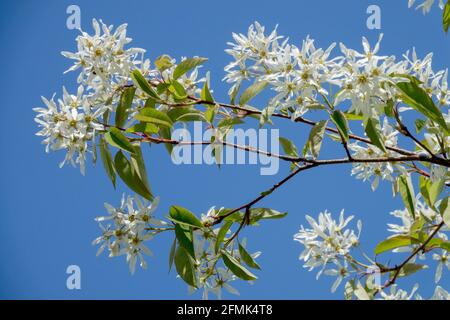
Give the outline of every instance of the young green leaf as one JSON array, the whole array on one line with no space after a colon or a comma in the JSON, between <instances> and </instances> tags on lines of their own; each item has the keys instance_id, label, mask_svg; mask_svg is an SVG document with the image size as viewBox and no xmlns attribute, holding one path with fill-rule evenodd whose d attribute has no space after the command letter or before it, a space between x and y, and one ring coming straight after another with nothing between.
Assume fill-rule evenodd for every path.
<instances>
[{"instance_id":1,"label":"young green leaf","mask_svg":"<svg viewBox=\"0 0 450 320\"><path fill-rule=\"evenodd\" d=\"M184 225L179 224L175 224L175 234L177 239L180 246L183 247L190 256L195 259L195 254L193 240L193 236L191 227Z\"/></svg>"},{"instance_id":2,"label":"young green leaf","mask_svg":"<svg viewBox=\"0 0 450 320\"><path fill-rule=\"evenodd\" d=\"M251 209L250 210L250 224L254 224L260 220L273 219L279 219L284 218L287 214L287 212L282 213L276 210L268 208L253 208Z\"/></svg>"},{"instance_id":3,"label":"young green leaf","mask_svg":"<svg viewBox=\"0 0 450 320\"><path fill-rule=\"evenodd\" d=\"M132 87L127 87L129 88L124 89L120 97L119 102L116 109L115 119L115 123L116 127L122 128L124 126L129 114L131 105L132 105L133 100L136 88Z\"/></svg>"},{"instance_id":4,"label":"young green leaf","mask_svg":"<svg viewBox=\"0 0 450 320\"><path fill-rule=\"evenodd\" d=\"M374 252L377 255L382 253L388 251L401 247L410 246L410 245L420 243L418 240L410 236L403 235L399 235L387 239L381 242L375 247Z\"/></svg>"},{"instance_id":5,"label":"young green leaf","mask_svg":"<svg viewBox=\"0 0 450 320\"><path fill-rule=\"evenodd\" d=\"M214 99L209 89L207 82L205 82L202 89L201 94L200 96L202 100L208 102L213 103L214 101Z\"/></svg>"},{"instance_id":6,"label":"young green leaf","mask_svg":"<svg viewBox=\"0 0 450 320\"><path fill-rule=\"evenodd\" d=\"M441 201L440 208L439 208L444 222L446 225L446 226L450 228L450 210L449 197L446 197Z\"/></svg>"},{"instance_id":7,"label":"young green leaf","mask_svg":"<svg viewBox=\"0 0 450 320\"><path fill-rule=\"evenodd\" d=\"M369 117L371 118L367 118L364 122L365 131L371 142L377 147L384 152L386 152L386 150L380 130L382 130L380 128L378 119L373 118Z\"/></svg>"},{"instance_id":8,"label":"young green leaf","mask_svg":"<svg viewBox=\"0 0 450 320\"><path fill-rule=\"evenodd\" d=\"M183 247L179 246L176 250L174 260L176 269L179 276L188 284L193 287L196 287L196 279L193 264L191 259L189 255Z\"/></svg>"},{"instance_id":9,"label":"young green leaf","mask_svg":"<svg viewBox=\"0 0 450 320\"><path fill-rule=\"evenodd\" d=\"M331 115L331 118L333 122L342 136L345 142L347 142L349 138L349 131L348 122L343 112L339 110L335 110Z\"/></svg>"},{"instance_id":10,"label":"young green leaf","mask_svg":"<svg viewBox=\"0 0 450 320\"><path fill-rule=\"evenodd\" d=\"M184 87L178 81L174 80L172 80L168 89L172 94L175 100L179 101L187 98L187 94Z\"/></svg>"},{"instance_id":11,"label":"young green leaf","mask_svg":"<svg viewBox=\"0 0 450 320\"><path fill-rule=\"evenodd\" d=\"M153 200L153 196L150 191L142 181L133 165L121 151L116 154L114 163L116 170L118 174L122 180L129 188L143 197L149 200Z\"/></svg>"},{"instance_id":12,"label":"young green leaf","mask_svg":"<svg viewBox=\"0 0 450 320\"><path fill-rule=\"evenodd\" d=\"M443 16L442 18L444 31L447 33L450 26L450 1L447 1L447 2L444 8L443 12Z\"/></svg>"},{"instance_id":13,"label":"young green leaf","mask_svg":"<svg viewBox=\"0 0 450 320\"><path fill-rule=\"evenodd\" d=\"M178 64L173 73L173 79L177 79L181 76L198 66L202 64L209 59L205 58L199 57L192 57L194 58L189 58L182 61Z\"/></svg>"},{"instance_id":14,"label":"young green leaf","mask_svg":"<svg viewBox=\"0 0 450 320\"><path fill-rule=\"evenodd\" d=\"M257 264L253 258L239 242L239 244L238 246L241 259L246 265L252 268L260 270L261 269L259 265Z\"/></svg>"},{"instance_id":15,"label":"young green leaf","mask_svg":"<svg viewBox=\"0 0 450 320\"><path fill-rule=\"evenodd\" d=\"M178 223L198 228L203 228L203 225L199 219L192 213L188 210L182 207L178 206L172 206L169 211L169 219L177 223Z\"/></svg>"},{"instance_id":16,"label":"young green leaf","mask_svg":"<svg viewBox=\"0 0 450 320\"><path fill-rule=\"evenodd\" d=\"M106 172L114 187L115 189L116 187L116 173L113 160L112 161L112 156L109 149L107 144L103 137L100 137L99 142L100 155L102 160L102 162Z\"/></svg>"},{"instance_id":17,"label":"young green leaf","mask_svg":"<svg viewBox=\"0 0 450 320\"><path fill-rule=\"evenodd\" d=\"M149 83L141 73L139 70L135 69L131 74L131 77L135 84L144 92L150 97L156 100L160 100L160 98L157 93L153 90Z\"/></svg>"},{"instance_id":18,"label":"young green leaf","mask_svg":"<svg viewBox=\"0 0 450 320\"><path fill-rule=\"evenodd\" d=\"M155 62L154 63L158 70L162 72L163 71L168 69L173 66L172 62L172 58L169 56L165 54L160 56L155 60Z\"/></svg>"},{"instance_id":19,"label":"young green leaf","mask_svg":"<svg viewBox=\"0 0 450 320\"><path fill-rule=\"evenodd\" d=\"M253 99L253 98L263 90L265 89L268 84L268 82L264 81L258 81L256 82L255 82L242 93L239 100L239 105L243 106Z\"/></svg>"},{"instance_id":20,"label":"young green leaf","mask_svg":"<svg viewBox=\"0 0 450 320\"><path fill-rule=\"evenodd\" d=\"M448 135L449 131L446 122L439 108L435 105L433 101L426 91L420 87L415 79L412 79L408 82L403 82L396 84L402 93L402 100L417 111L421 113L438 124Z\"/></svg>"},{"instance_id":21,"label":"young green leaf","mask_svg":"<svg viewBox=\"0 0 450 320\"><path fill-rule=\"evenodd\" d=\"M439 196L442 191L445 184L445 183L444 179L438 180L440 181L433 182L428 178L420 175L419 180L420 191L425 201L429 207L434 208L434 206Z\"/></svg>"},{"instance_id":22,"label":"young green leaf","mask_svg":"<svg viewBox=\"0 0 450 320\"><path fill-rule=\"evenodd\" d=\"M167 114L163 112L156 109L150 108L143 108L139 114L135 116L136 120L148 123L152 123L157 125L159 126L171 128L173 124L172 125L172 121Z\"/></svg>"},{"instance_id":23,"label":"young green leaf","mask_svg":"<svg viewBox=\"0 0 450 320\"><path fill-rule=\"evenodd\" d=\"M288 139L281 137L280 136L279 141L285 153L290 156L294 157L298 157L298 152L296 147L294 143Z\"/></svg>"},{"instance_id":24,"label":"young green leaf","mask_svg":"<svg viewBox=\"0 0 450 320\"><path fill-rule=\"evenodd\" d=\"M327 126L328 121L324 120L321 120L315 124L311 130L307 141L303 150L303 151L304 156L308 150L314 158L317 158L319 155L323 139L324 134Z\"/></svg>"},{"instance_id":25,"label":"young green leaf","mask_svg":"<svg viewBox=\"0 0 450 320\"><path fill-rule=\"evenodd\" d=\"M415 218L415 195L410 175L403 175L398 178L398 185L400 194L407 209L413 218Z\"/></svg>"},{"instance_id":26,"label":"young green leaf","mask_svg":"<svg viewBox=\"0 0 450 320\"><path fill-rule=\"evenodd\" d=\"M140 144L134 144L133 146L135 151L131 156L130 158L132 165L136 170L136 172L143 183L147 189L147 190L151 190L146 169L144 160Z\"/></svg>"},{"instance_id":27,"label":"young green leaf","mask_svg":"<svg viewBox=\"0 0 450 320\"><path fill-rule=\"evenodd\" d=\"M220 244L223 242L226 235L233 223L233 221L226 221L219 230L219 232L218 232L215 244L215 250L216 254L218 252L220 248Z\"/></svg>"},{"instance_id":28,"label":"young green leaf","mask_svg":"<svg viewBox=\"0 0 450 320\"><path fill-rule=\"evenodd\" d=\"M115 128L110 128L109 132L105 133L104 137L105 137L106 142L113 146L131 153L134 153L135 151L132 144L130 142L126 136L122 134L122 133L119 129Z\"/></svg>"},{"instance_id":29,"label":"young green leaf","mask_svg":"<svg viewBox=\"0 0 450 320\"><path fill-rule=\"evenodd\" d=\"M127 129L126 132L135 133L137 132L149 134L153 134L158 133L159 129L155 124L151 123L138 123Z\"/></svg>"},{"instance_id":30,"label":"young green leaf","mask_svg":"<svg viewBox=\"0 0 450 320\"><path fill-rule=\"evenodd\" d=\"M177 245L177 241L176 236L172 244L169 255L169 274L171 270L174 262L175 256Z\"/></svg>"},{"instance_id":31,"label":"young green leaf","mask_svg":"<svg viewBox=\"0 0 450 320\"><path fill-rule=\"evenodd\" d=\"M227 252L223 249L221 252L224 263L232 273L236 275L238 277L244 280L255 280L258 278L243 266L233 257Z\"/></svg>"},{"instance_id":32,"label":"young green leaf","mask_svg":"<svg viewBox=\"0 0 450 320\"><path fill-rule=\"evenodd\" d=\"M408 263L404 265L400 272L398 276L401 277L403 277L411 275L421 270L427 269L428 267L429 266L422 264Z\"/></svg>"},{"instance_id":33,"label":"young green leaf","mask_svg":"<svg viewBox=\"0 0 450 320\"><path fill-rule=\"evenodd\" d=\"M189 107L183 107L181 108L173 108L167 112L167 114L172 121L174 123L178 121L182 122L201 121L205 121L205 117L203 116L202 112L193 108Z\"/></svg>"}]
</instances>

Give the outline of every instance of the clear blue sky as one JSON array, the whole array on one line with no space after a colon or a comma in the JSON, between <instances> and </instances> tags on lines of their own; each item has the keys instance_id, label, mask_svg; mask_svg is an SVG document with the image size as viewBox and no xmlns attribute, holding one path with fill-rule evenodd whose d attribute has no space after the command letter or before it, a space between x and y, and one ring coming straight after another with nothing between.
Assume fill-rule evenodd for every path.
<instances>
[{"instance_id":1,"label":"clear blue sky","mask_svg":"<svg viewBox=\"0 0 450 320\"><path fill-rule=\"evenodd\" d=\"M50 96L64 85L73 90L75 86L75 75L62 75L70 63L59 54L61 50L74 51L76 31L66 29L66 7L72 3L81 6L82 27L90 31L90 22L93 17L101 18L109 24L129 23L129 35L133 37L135 46L146 48L151 59L165 53L175 57L197 55L211 58L205 67L212 72L212 85L217 98L226 100L227 87L221 82L224 67L229 60L224 50L232 32L244 32L255 19L270 28L279 23L279 31L298 44L309 33L322 47L341 40L351 47L360 48L361 36L366 35L373 43L380 32L366 29L366 9L369 4L379 4L382 10L383 54L400 54L415 45L421 55L431 51L435 53L435 69L450 65L450 39L441 32L440 10L435 9L427 16L407 8L407 0L297 1L235 1L102 1L23 1L1 2L0 34L2 70L0 77L2 91L0 179L0 298L162 298L188 298L186 286L172 274L168 274L168 253L172 239L165 235L149 243L156 256L149 260L149 269L131 276L123 258L94 257L96 249L89 244L100 232L93 218L104 213L103 201L117 204L124 189L122 184L115 192L99 163L95 169L89 166L85 177L71 167L57 168L63 153L45 154L36 132L32 107L40 106L40 95ZM333 278L327 276L316 282L315 275L304 270L297 258L302 248L291 239L301 224L305 224L304 213L315 215L327 208L337 214L342 207L364 221L362 244L369 252L377 242L387 235L386 223L393 220L387 213L402 206L399 199L392 199L389 185L383 183L375 194L368 185L349 176L350 166L322 168L305 173L264 201L263 205L290 212L285 220L264 222L259 228L246 230L250 249L264 251L259 261L263 268L258 274L260 279L252 286L245 283L237 285L242 298L309 299L341 299L341 291L334 295L329 292ZM158 213L164 217L170 204L179 204L197 213L205 212L212 205L234 207L246 202L287 173L287 167L283 167L278 176L260 176L257 166L224 166L220 171L214 166L174 166L162 146L155 146L147 153L147 165L154 192L163 198ZM82 272L82 290L67 291L65 268L71 264L80 265ZM287 125L280 134L293 138L301 146L306 130ZM431 292L434 269L416 276L424 283L420 290L427 297ZM443 287L450 287L448 271L443 277ZM407 280L404 285L410 289L414 281Z\"/></svg>"}]
</instances>

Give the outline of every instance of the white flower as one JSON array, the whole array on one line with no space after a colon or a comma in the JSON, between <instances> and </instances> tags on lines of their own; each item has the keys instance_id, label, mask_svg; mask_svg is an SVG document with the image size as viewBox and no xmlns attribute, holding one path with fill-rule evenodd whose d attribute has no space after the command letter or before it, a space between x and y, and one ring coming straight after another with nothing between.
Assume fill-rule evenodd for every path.
<instances>
[{"instance_id":1,"label":"white flower","mask_svg":"<svg viewBox=\"0 0 450 320\"><path fill-rule=\"evenodd\" d=\"M361 221L357 223L358 231L357 235L353 230L345 229L354 216L344 217L344 210L342 210L338 221L334 220L329 212L320 213L317 221L308 215L306 217L312 229L306 229L302 226L298 233L294 235L294 240L299 242L306 248L300 255L299 259L304 261L304 267L309 269L310 271L318 267L322 268L316 276L319 277L328 263L334 263L338 265L337 258L345 258L351 249L359 245L359 238L361 230Z\"/></svg>"},{"instance_id":2,"label":"white flower","mask_svg":"<svg viewBox=\"0 0 450 320\"><path fill-rule=\"evenodd\" d=\"M110 94L119 86L126 83L128 80L130 72L142 63L143 59L137 59L138 55L143 55L145 50L138 48L124 48L132 40L126 36L126 29L127 25L123 24L114 30L112 26L107 26L101 21L93 20L94 35L82 31L80 35L76 38L78 51L74 53L63 51L62 55L70 59L75 60L75 64L65 72L81 69L78 79L78 82L82 83L94 89L98 97L102 96L106 93Z\"/></svg>"},{"instance_id":3,"label":"white flower","mask_svg":"<svg viewBox=\"0 0 450 320\"><path fill-rule=\"evenodd\" d=\"M418 288L418 284L415 285L412 290L408 295L408 292L402 289L397 290L397 286L398 285L394 284L390 287L390 292L388 293L383 292L385 291L380 291L381 300L411 300L411 299Z\"/></svg>"},{"instance_id":4,"label":"white flower","mask_svg":"<svg viewBox=\"0 0 450 320\"><path fill-rule=\"evenodd\" d=\"M98 118L105 112L106 107L93 108L89 102L87 96L83 95L83 87L80 85L76 96L69 94L63 87L63 99L58 99L58 106L53 99L49 100L43 97L41 98L47 108L36 108L32 109L37 113L35 120L41 129L36 135L44 137L42 143L46 145L46 152L64 149L67 151L65 159L60 166L63 166L67 161L74 165L79 164L81 173L85 174L85 169L86 153L92 151L88 148L94 148L95 142L95 132L99 130L103 130L103 126L97 122Z\"/></svg>"},{"instance_id":5,"label":"white flower","mask_svg":"<svg viewBox=\"0 0 450 320\"><path fill-rule=\"evenodd\" d=\"M435 289L434 293L430 300L450 300L450 293L446 291L446 290L439 286L438 285Z\"/></svg>"},{"instance_id":6,"label":"white flower","mask_svg":"<svg viewBox=\"0 0 450 320\"><path fill-rule=\"evenodd\" d=\"M434 253L432 256L433 260L439 261L438 262L435 275L435 283L439 282L442 276L443 267L447 267L448 270L450 270L450 264L449 257L450 259L448 252L444 250L442 250L441 254Z\"/></svg>"},{"instance_id":7,"label":"white flower","mask_svg":"<svg viewBox=\"0 0 450 320\"><path fill-rule=\"evenodd\" d=\"M146 269L147 265L142 255L152 255L151 251L147 247L144 242L153 238L153 233L158 227L167 225L167 223L154 218L153 213L158 205L159 199L157 198L151 203L138 197L123 196L120 207L116 208L106 203L105 207L110 215L102 216L96 218L103 232L101 236L97 238L93 241L93 245L100 245L97 255L101 253L104 249L108 248L111 257L122 255L126 255L126 260L129 265L130 271L133 275L135 271L135 267L138 260L141 267ZM101 223L108 223L106 227Z\"/></svg>"},{"instance_id":8,"label":"white flower","mask_svg":"<svg viewBox=\"0 0 450 320\"><path fill-rule=\"evenodd\" d=\"M337 267L334 269L328 269L324 271L324 274L337 277L331 288L331 292L334 293L341 283L343 279L350 275L349 274L348 265L347 260L344 260L344 264L342 264L337 260L335 260L334 263Z\"/></svg>"}]
</instances>

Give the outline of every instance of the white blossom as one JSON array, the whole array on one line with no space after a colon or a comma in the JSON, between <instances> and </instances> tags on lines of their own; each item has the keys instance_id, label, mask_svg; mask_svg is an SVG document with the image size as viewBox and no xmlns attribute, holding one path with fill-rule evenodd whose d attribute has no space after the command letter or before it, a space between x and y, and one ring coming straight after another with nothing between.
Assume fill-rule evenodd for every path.
<instances>
[{"instance_id":1,"label":"white blossom","mask_svg":"<svg viewBox=\"0 0 450 320\"><path fill-rule=\"evenodd\" d=\"M104 249L108 248L110 257L125 255L131 274L135 272L136 263L139 261L139 265L143 268L147 268L147 264L144 259L144 255L152 255L152 251L143 243L153 238L153 231L157 231L159 227L164 227L168 223L154 218L153 213L158 205L159 199L155 198L151 204L137 196L133 197L123 195L120 207L117 208L105 203L105 207L109 214L108 216L101 216L96 218L102 230L102 235L97 238L93 241L93 245L100 245L97 255L103 252Z\"/></svg>"}]
</instances>

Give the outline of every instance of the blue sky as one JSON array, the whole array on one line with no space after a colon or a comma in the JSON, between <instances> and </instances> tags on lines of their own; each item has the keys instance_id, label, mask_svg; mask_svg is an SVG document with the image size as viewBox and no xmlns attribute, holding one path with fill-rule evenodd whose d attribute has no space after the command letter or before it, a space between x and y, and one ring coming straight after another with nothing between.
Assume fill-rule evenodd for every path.
<instances>
[{"instance_id":1,"label":"blue sky","mask_svg":"<svg viewBox=\"0 0 450 320\"><path fill-rule=\"evenodd\" d=\"M1 2L0 27L2 71L0 77L2 92L1 142L2 148L0 190L0 250L2 257L0 268L0 298L74 299L81 298L104 298L169 299L200 298L197 294L188 297L186 286L172 274L168 274L168 253L172 238L165 234L148 244L156 255L149 260L149 269L131 276L123 258L94 257L96 249L89 244L100 232L93 218L104 213L103 201L118 205L124 186L114 191L100 165L89 167L84 178L72 167L57 168L63 153L45 154L36 132L32 108L41 105L40 97L60 93L62 84L73 90L75 86L75 74L62 75L70 63L59 54L63 50L74 51L76 31L66 29L66 7L72 3L81 7L82 28L90 31L90 20L96 17L116 26L127 21L134 46L146 48L151 59L165 53L175 57L199 55L211 58L204 68L211 71L215 97L225 101L228 88L221 80L224 76L223 67L230 61L224 51L232 32L244 32L255 19L270 28L279 25L279 32L298 44L309 33L321 47L340 40L350 47L360 48L363 34L374 43L380 31L366 29L366 8L371 4L380 5L382 12L382 30L385 34L381 53L398 55L415 46L421 56L431 51L435 53L434 64L437 70L449 65L450 39L441 32L440 10L435 9L427 16L407 8L407 0L297 1L180 1L104 1L27 1ZM350 177L350 166L329 167L307 172L266 199L262 205L289 212L285 220L264 222L260 227L243 231L249 239L248 249L264 251L259 261L263 268L255 285L237 284L243 299L341 299L341 291L333 295L330 290L333 279L325 277L316 282L315 275L304 270L297 258L302 248L291 239L301 224L305 224L304 214L316 215L325 208L337 214L342 208L364 221L362 245L369 253L375 244L386 236L386 223L392 221L389 212L402 206L400 199L392 199L390 185L382 184L376 193L372 193L369 185ZM198 214L205 212L211 205L234 207L245 203L288 172L287 166L282 168L278 176L260 176L258 166L225 166L220 170L212 166L174 166L162 146L155 146L146 152L148 172L154 191L162 200L157 214L164 217L170 205L179 204ZM66 267L72 264L80 265L82 275L82 290L66 289ZM293 138L300 147L307 130L289 124L281 130L281 135ZM422 284L420 291L426 296L431 294L434 269L416 275ZM449 288L450 280L448 273L443 276L442 285ZM401 283L410 289L415 280L407 280Z\"/></svg>"}]
</instances>

